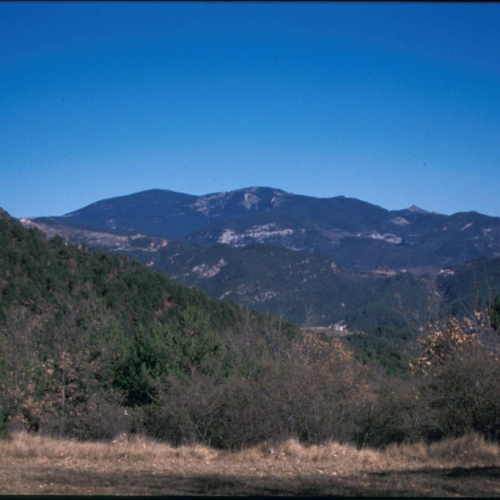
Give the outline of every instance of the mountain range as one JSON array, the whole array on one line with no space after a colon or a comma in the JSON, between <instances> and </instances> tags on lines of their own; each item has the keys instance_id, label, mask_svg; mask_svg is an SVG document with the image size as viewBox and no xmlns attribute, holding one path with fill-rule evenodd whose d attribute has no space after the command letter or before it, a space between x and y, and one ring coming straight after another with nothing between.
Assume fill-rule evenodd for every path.
<instances>
[{"instance_id":1,"label":"mountain range","mask_svg":"<svg viewBox=\"0 0 500 500\"><path fill-rule=\"evenodd\" d=\"M433 314L472 306L471 300L485 300L485 294L500 288L497 270L500 266L500 219L473 212L456 213L450 216L428 212L417 207L392 211L358 200L341 196L330 198L317 198L293 194L273 188L255 187L233 191L197 196L165 190L152 190L100 201L60 217L46 217L20 220L26 226L36 226L50 235L60 234L68 241L126 254L148 266L163 270L180 282L205 289L210 295L284 316L301 324L347 324L353 328L365 328L369 326L410 324L421 327ZM475 285L457 285L470 270L464 264L486 270L477 272ZM453 290L460 290L463 296L453 297Z\"/></svg>"}]
</instances>

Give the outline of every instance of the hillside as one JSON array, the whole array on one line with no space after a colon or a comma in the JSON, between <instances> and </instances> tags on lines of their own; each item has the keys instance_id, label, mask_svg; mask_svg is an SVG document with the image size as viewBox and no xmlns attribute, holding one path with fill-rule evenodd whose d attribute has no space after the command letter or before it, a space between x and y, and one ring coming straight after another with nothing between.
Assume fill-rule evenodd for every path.
<instances>
[{"instance_id":1,"label":"hillside","mask_svg":"<svg viewBox=\"0 0 500 500\"><path fill-rule=\"evenodd\" d=\"M163 274L149 269L122 256L94 251L82 246L69 245L59 236L47 240L45 235L36 229L26 229L3 210L0 214L0 287L2 299L0 306L1 317L5 319L6 311L13 307L26 307L34 313L42 312L67 301L80 302L84 300L112 315L121 322L121 328L128 334L139 325L149 327L156 322L163 324L178 321L178 316L187 305L199 308L201 314L207 316L212 326L219 328L227 326L238 317L240 309L233 303L209 299L203 292L175 283Z\"/></svg>"},{"instance_id":2,"label":"hillside","mask_svg":"<svg viewBox=\"0 0 500 500\"><path fill-rule=\"evenodd\" d=\"M407 273L392 273L381 270L377 273L358 273L347 270L336 264L330 257L320 254L305 254L274 245L253 244L240 248L217 244L211 246L187 245L177 242L173 242L160 249L155 257L144 253L131 253L135 258L147 260L156 268L164 270L168 275L183 283L203 289L211 296L234 301L261 311L283 316L289 320L301 325L329 325L346 321L350 328L356 329L375 328L379 326L408 326L401 308L414 319L415 326L422 326L429 318L416 318L426 307L432 285L428 279L414 277Z\"/></svg>"},{"instance_id":3,"label":"hillside","mask_svg":"<svg viewBox=\"0 0 500 500\"><path fill-rule=\"evenodd\" d=\"M155 393L154 380L167 376L180 377L195 370L210 374L214 370L231 370L225 359L225 344L244 324L249 325L260 335L273 330L277 320L242 309L234 303L210 299L205 293L174 282L161 273L119 255L108 254L68 244L59 235L49 240L38 229L27 229L1 209L0 215L0 392L3 396L0 406L0 433L12 419L31 430L59 428L63 434L74 427L87 436L102 436L113 432L114 420L121 405L134 407L150 404ZM102 422L91 423L92 409L97 403L110 412ZM280 333L291 338L298 335L297 327L279 320Z\"/></svg>"},{"instance_id":4,"label":"hillside","mask_svg":"<svg viewBox=\"0 0 500 500\"><path fill-rule=\"evenodd\" d=\"M441 273L437 279L437 286L438 292L443 298L441 308L444 314L459 316L464 314L471 316L474 311L482 310L490 305L491 300L494 295L500 295L500 258L483 258L472 260Z\"/></svg>"}]
</instances>

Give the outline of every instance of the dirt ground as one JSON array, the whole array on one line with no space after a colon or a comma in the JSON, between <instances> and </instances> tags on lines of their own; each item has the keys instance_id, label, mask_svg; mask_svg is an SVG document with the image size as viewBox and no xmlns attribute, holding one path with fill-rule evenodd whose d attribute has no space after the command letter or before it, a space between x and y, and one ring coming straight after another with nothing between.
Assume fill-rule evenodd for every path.
<instances>
[{"instance_id":1,"label":"dirt ground","mask_svg":"<svg viewBox=\"0 0 500 500\"><path fill-rule=\"evenodd\" d=\"M500 496L500 467L422 469L403 471L362 471L354 473L338 473L335 468L322 466L301 468L297 465L283 464L277 465L267 464L241 463L230 466L215 463L200 465L159 464L149 465L132 463L93 464L86 461L51 463L18 463L2 464L0 472L0 494L7 495L230 495L261 495L328 496L336 495L351 496L464 496L471 497Z\"/></svg>"},{"instance_id":2,"label":"dirt ground","mask_svg":"<svg viewBox=\"0 0 500 500\"><path fill-rule=\"evenodd\" d=\"M415 462L408 458L401 460L395 455L388 459L374 453L362 455L340 447L323 459L296 444L287 448L266 454L259 450L242 453L217 452L202 448L180 451L171 449L167 452L157 449L140 454L137 445L116 447L109 452L101 451L94 452L91 444L79 451L76 443L66 443L64 447L37 443L30 449L31 441L25 439L14 449L0 449L0 495L200 495L333 496L381 496L500 497L500 467L496 458L480 466L478 461L460 465L456 459L440 466L433 460Z\"/></svg>"}]
</instances>

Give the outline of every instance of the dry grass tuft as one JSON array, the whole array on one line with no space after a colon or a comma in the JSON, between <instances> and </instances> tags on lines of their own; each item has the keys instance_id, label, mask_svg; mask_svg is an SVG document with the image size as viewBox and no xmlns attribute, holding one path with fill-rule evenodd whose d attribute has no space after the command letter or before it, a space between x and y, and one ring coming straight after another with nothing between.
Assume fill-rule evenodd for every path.
<instances>
[{"instance_id":1,"label":"dry grass tuft","mask_svg":"<svg viewBox=\"0 0 500 500\"><path fill-rule=\"evenodd\" d=\"M474 433L458 438L451 438L427 445L424 443L419 443L389 446L385 451L386 466L392 466L396 468L407 467L411 465L424 464L431 465L446 464L450 466L487 467L500 465L500 445L486 441L483 436ZM400 466L396 466L399 462Z\"/></svg>"},{"instance_id":2,"label":"dry grass tuft","mask_svg":"<svg viewBox=\"0 0 500 500\"><path fill-rule=\"evenodd\" d=\"M306 462L319 463L331 462L340 463L345 466L374 465L380 461L380 452L367 449L359 450L352 445L340 444L336 442L330 442L320 445L316 445L306 446L302 445L295 440L288 440L278 447L278 451L277 456L283 456L302 460Z\"/></svg>"},{"instance_id":3,"label":"dry grass tuft","mask_svg":"<svg viewBox=\"0 0 500 500\"><path fill-rule=\"evenodd\" d=\"M402 465L423 463L429 460L429 446L423 442L417 442L419 443L405 444L396 444L388 446L384 451L384 459L387 466L396 468Z\"/></svg>"},{"instance_id":4,"label":"dry grass tuft","mask_svg":"<svg viewBox=\"0 0 500 500\"><path fill-rule=\"evenodd\" d=\"M355 446L333 442L329 442L321 445L304 445L294 439L289 439L279 445L273 445L266 443L234 453L232 458L239 462L249 462L253 463L265 461L282 461L298 462L306 464L321 464L325 463L345 469L351 469L358 470L364 467L377 467L381 462L381 452L374 450L366 449L358 450Z\"/></svg>"},{"instance_id":5,"label":"dry grass tuft","mask_svg":"<svg viewBox=\"0 0 500 500\"><path fill-rule=\"evenodd\" d=\"M195 444L197 445L186 446L182 446L178 448L173 448L173 454L176 458L181 459L190 459L194 460L205 461L217 458L220 454L219 452L211 448L201 445Z\"/></svg>"},{"instance_id":6,"label":"dry grass tuft","mask_svg":"<svg viewBox=\"0 0 500 500\"><path fill-rule=\"evenodd\" d=\"M497 465L500 461L500 448L497 444L486 441L483 436L476 434L470 434L459 438L451 439L447 439L440 442L431 444L428 448L428 457L437 461L447 460L462 463L472 464L476 466L486 466Z\"/></svg>"},{"instance_id":7,"label":"dry grass tuft","mask_svg":"<svg viewBox=\"0 0 500 500\"><path fill-rule=\"evenodd\" d=\"M91 460L96 462L114 460L156 461L169 459L186 460L208 460L216 458L219 453L215 450L201 445L187 446L177 448L142 437L137 436L130 439L121 436L111 442L83 442L67 439L57 439L49 437L24 433L14 433L9 440L0 441L0 455L9 456L14 459L26 460L39 458L57 460Z\"/></svg>"},{"instance_id":8,"label":"dry grass tuft","mask_svg":"<svg viewBox=\"0 0 500 500\"><path fill-rule=\"evenodd\" d=\"M294 439L289 439L281 444L278 448L278 455L281 456L290 458L295 459L305 459L306 457L307 448Z\"/></svg>"}]
</instances>

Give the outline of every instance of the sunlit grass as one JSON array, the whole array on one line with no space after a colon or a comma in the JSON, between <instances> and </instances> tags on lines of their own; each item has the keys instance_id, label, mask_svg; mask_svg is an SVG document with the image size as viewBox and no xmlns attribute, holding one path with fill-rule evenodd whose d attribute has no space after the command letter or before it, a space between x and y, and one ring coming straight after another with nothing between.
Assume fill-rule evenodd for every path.
<instances>
[{"instance_id":1,"label":"sunlit grass","mask_svg":"<svg viewBox=\"0 0 500 500\"><path fill-rule=\"evenodd\" d=\"M18 433L0 442L0 491L9 494L156 494L220 494L241 495L252 494L339 495L430 496L435 495L500 496L500 446L486 441L481 436L474 434L427 445L423 443L392 445L383 450L359 449L352 445L333 442L316 445L305 445L291 439L279 444L265 443L238 451L222 451L199 445L175 447L146 438L122 436L110 442L84 442Z\"/></svg>"},{"instance_id":2,"label":"sunlit grass","mask_svg":"<svg viewBox=\"0 0 500 500\"><path fill-rule=\"evenodd\" d=\"M474 434L429 444L421 443L392 445L383 450L359 449L352 445L330 442L319 445L304 445L295 440L290 439L278 445L264 444L234 452L218 450L201 445L182 446L176 447L150 439L136 436L130 438L122 436L110 442L84 442L23 433L17 433L5 440L0 440L0 460L13 459L20 460L41 459L74 459L100 461L119 460L125 458L138 461L187 460L204 462L211 460L234 462L274 462L278 461L314 464L322 463L332 465L341 464L344 469L375 468L394 468L398 470L436 464L454 466L492 466L500 465L500 445L486 441L481 435Z\"/></svg>"},{"instance_id":3,"label":"sunlit grass","mask_svg":"<svg viewBox=\"0 0 500 500\"><path fill-rule=\"evenodd\" d=\"M219 453L215 450L201 445L185 446L175 448L167 444L140 437L131 437L121 436L110 442L83 442L66 439L57 439L49 437L24 433L15 433L9 440L0 441L0 453L4 459L8 457L16 459L73 459L98 461L120 460L124 458L143 462L175 459L204 460L217 457Z\"/></svg>"}]
</instances>

